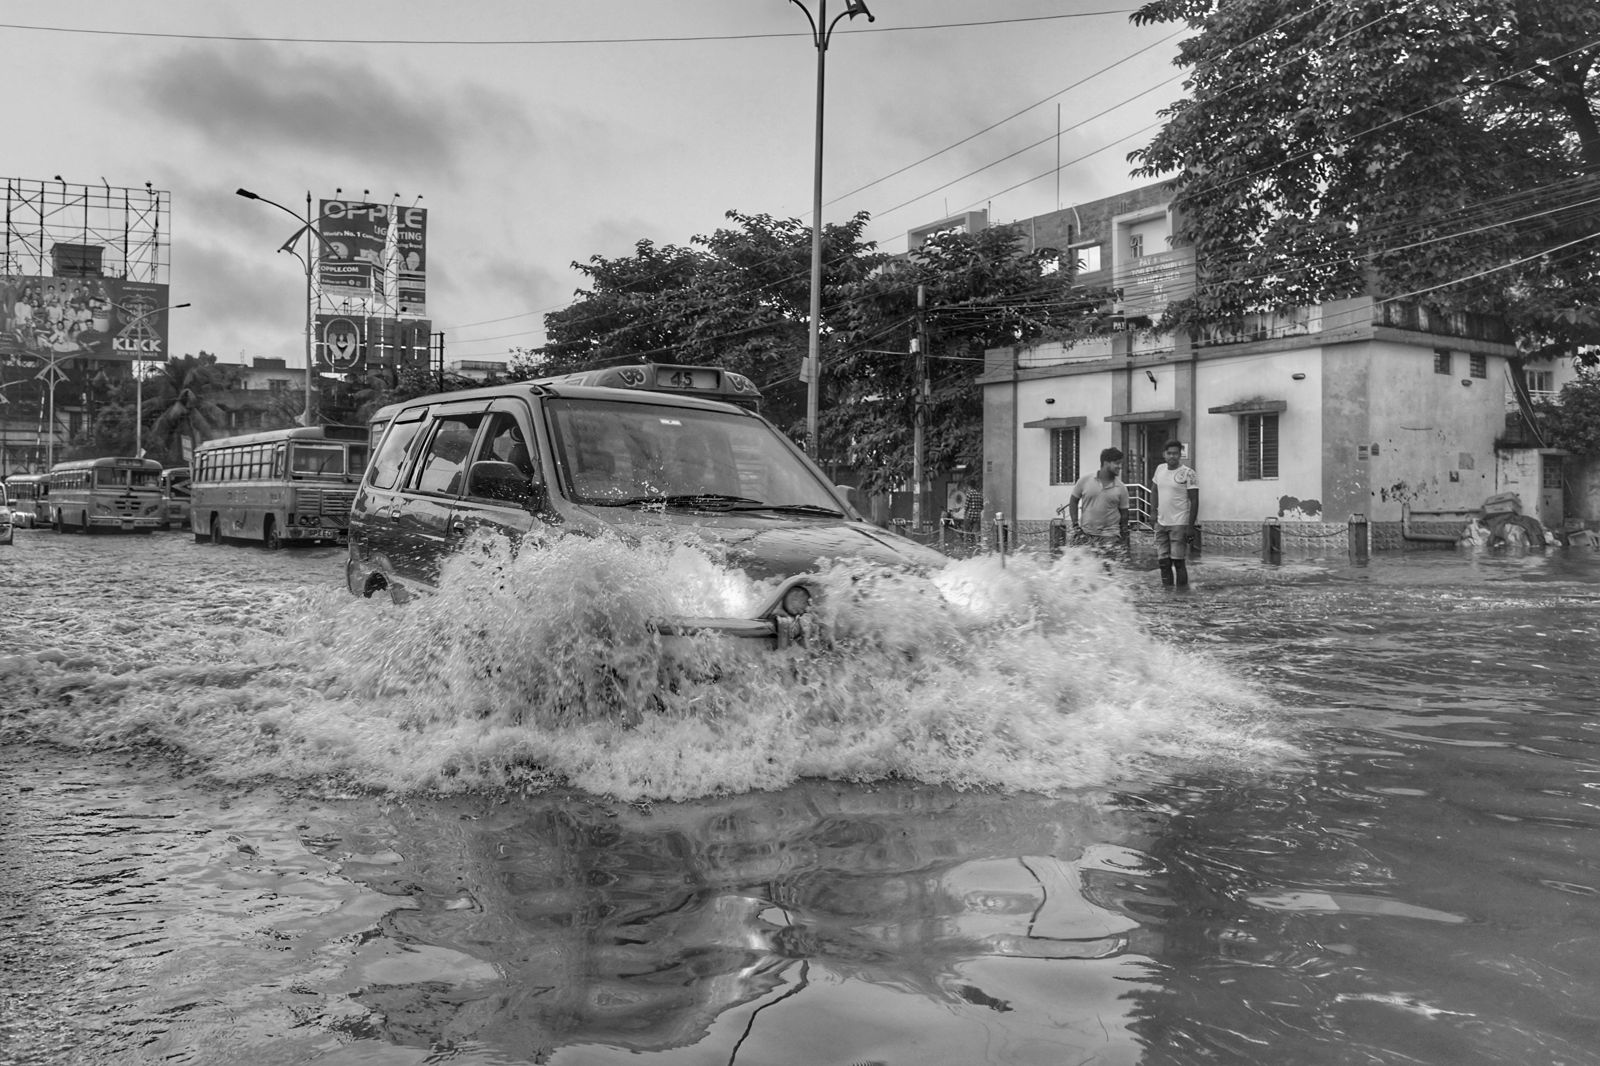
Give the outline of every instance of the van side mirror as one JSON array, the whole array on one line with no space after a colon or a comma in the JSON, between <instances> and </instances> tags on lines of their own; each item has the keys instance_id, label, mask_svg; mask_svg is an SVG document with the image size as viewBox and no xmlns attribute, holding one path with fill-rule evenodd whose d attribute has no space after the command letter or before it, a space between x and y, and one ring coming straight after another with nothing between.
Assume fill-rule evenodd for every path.
<instances>
[{"instance_id":1,"label":"van side mirror","mask_svg":"<svg viewBox=\"0 0 1600 1066\"><path fill-rule=\"evenodd\" d=\"M545 494L542 485L536 484L530 476L513 463L486 460L473 463L470 467L466 494L471 497L508 502L539 510L545 505Z\"/></svg>"}]
</instances>

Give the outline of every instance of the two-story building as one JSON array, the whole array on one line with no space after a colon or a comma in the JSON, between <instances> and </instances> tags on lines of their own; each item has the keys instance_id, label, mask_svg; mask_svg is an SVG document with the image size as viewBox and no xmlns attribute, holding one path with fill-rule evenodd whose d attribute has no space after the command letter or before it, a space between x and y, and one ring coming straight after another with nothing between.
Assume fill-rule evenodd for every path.
<instances>
[{"instance_id":1,"label":"two-story building","mask_svg":"<svg viewBox=\"0 0 1600 1066\"><path fill-rule=\"evenodd\" d=\"M1080 476L1097 469L1099 450L1113 445L1125 452L1124 479L1132 486L1146 485L1167 441L1177 440L1200 478L1200 512L1208 552L1260 552L1267 524L1277 524L1284 554L1325 555L1344 551L1351 536L1367 538L1374 550L1451 542L1463 519L1496 492L1518 491L1528 511L1553 528L1569 513L1592 517L1564 497L1564 455L1508 430L1508 398L1515 402L1514 344L1499 320L1462 313L1439 314L1420 304L1360 297L1249 319L1231 331L1211 330L1191 338L1154 332L1167 303L1193 290L1193 253L1172 247L1173 219L1167 190L1159 184L1018 224L1033 244L1069 252L1083 285L1118 289L1113 332L1070 346L1052 344L990 350L979 382L984 396L983 479L988 506L1006 513L1023 540L1042 535ZM1547 365L1530 384L1554 392L1572 371ZM1146 495L1135 488L1136 509Z\"/></svg>"}]
</instances>

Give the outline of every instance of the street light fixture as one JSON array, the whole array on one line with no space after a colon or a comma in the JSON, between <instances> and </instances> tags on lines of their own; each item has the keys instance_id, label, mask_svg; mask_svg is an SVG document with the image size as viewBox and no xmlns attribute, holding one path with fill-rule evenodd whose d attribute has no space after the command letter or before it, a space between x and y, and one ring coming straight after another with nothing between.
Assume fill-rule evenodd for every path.
<instances>
[{"instance_id":1,"label":"street light fixture","mask_svg":"<svg viewBox=\"0 0 1600 1066\"><path fill-rule=\"evenodd\" d=\"M306 213L302 215L279 203L244 188L238 188L235 193L244 198L268 204L288 214L302 225L279 247L278 252L289 252L301 261L306 277L305 346L306 373L305 382L305 408L302 418L303 423L308 426L314 423L314 409L312 379L314 367L313 277L314 267L312 237L326 247L329 243L316 227L312 212L312 196L308 189L306 196ZM305 250L303 255L293 247L303 234L305 238Z\"/></svg>"},{"instance_id":2,"label":"street light fixture","mask_svg":"<svg viewBox=\"0 0 1600 1066\"><path fill-rule=\"evenodd\" d=\"M820 333L822 278L822 202L825 56L834 28L841 19L865 15L870 23L876 20L862 0L846 0L845 10L830 22L827 17L827 0L817 0L817 12L815 18L802 0L788 0L806 14L817 55L816 104L812 240L808 355L800 376L807 382L807 450L814 460L819 456L818 435L818 404L820 384Z\"/></svg>"}]
</instances>

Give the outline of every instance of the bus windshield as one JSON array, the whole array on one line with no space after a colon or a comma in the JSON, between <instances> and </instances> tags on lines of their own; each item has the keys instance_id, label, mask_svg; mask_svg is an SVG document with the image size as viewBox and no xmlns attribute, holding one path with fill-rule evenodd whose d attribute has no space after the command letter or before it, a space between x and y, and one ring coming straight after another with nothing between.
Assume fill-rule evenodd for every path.
<instances>
[{"instance_id":1,"label":"bus windshield","mask_svg":"<svg viewBox=\"0 0 1600 1066\"><path fill-rule=\"evenodd\" d=\"M296 441L291 444L290 476L329 477L341 477L348 473L346 466L346 451L355 452L356 448L340 443L324 443ZM350 465L358 471L364 463L358 463L360 456L352 455Z\"/></svg>"},{"instance_id":2,"label":"bus windshield","mask_svg":"<svg viewBox=\"0 0 1600 1066\"><path fill-rule=\"evenodd\" d=\"M95 469L95 482L98 487L113 488L129 488L140 490L158 491L159 470L101 466Z\"/></svg>"}]
</instances>

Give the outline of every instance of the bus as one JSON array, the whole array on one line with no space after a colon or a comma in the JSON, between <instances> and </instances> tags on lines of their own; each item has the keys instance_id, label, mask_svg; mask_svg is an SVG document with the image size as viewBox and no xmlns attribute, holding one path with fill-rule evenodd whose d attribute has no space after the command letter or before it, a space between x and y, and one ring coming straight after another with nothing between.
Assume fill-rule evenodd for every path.
<instances>
[{"instance_id":1,"label":"bus","mask_svg":"<svg viewBox=\"0 0 1600 1066\"><path fill-rule=\"evenodd\" d=\"M162 470L159 481L163 502L163 511L166 521L164 528L188 528L190 524L190 497L191 471L189 467L174 467Z\"/></svg>"},{"instance_id":2,"label":"bus","mask_svg":"<svg viewBox=\"0 0 1600 1066\"><path fill-rule=\"evenodd\" d=\"M162 523L161 497L158 482L162 464L154 460L131 457L103 457L62 462L54 465L47 476L45 507L51 527L56 532L79 531L90 534L103 531L150 532Z\"/></svg>"},{"instance_id":3,"label":"bus","mask_svg":"<svg viewBox=\"0 0 1600 1066\"><path fill-rule=\"evenodd\" d=\"M366 465L369 449L367 427L330 424L265 431L206 442L196 448L190 470L190 524L196 542L258 541L272 551L291 543L343 543L347 534L349 510Z\"/></svg>"},{"instance_id":4,"label":"bus","mask_svg":"<svg viewBox=\"0 0 1600 1066\"><path fill-rule=\"evenodd\" d=\"M13 474L4 479L12 510L13 525L20 528L33 528L48 521L48 512L44 510L49 475L41 474Z\"/></svg>"}]
</instances>

